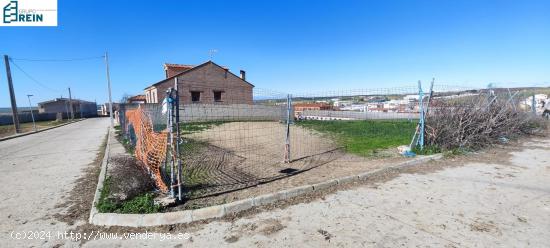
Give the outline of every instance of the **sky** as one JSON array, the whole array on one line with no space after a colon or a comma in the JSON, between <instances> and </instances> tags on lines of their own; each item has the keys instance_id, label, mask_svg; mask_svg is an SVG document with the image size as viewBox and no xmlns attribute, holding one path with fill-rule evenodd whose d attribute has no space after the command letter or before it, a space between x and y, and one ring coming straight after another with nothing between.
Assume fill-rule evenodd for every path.
<instances>
[{"instance_id":1,"label":"sky","mask_svg":"<svg viewBox=\"0 0 550 248\"><path fill-rule=\"evenodd\" d=\"M146 1L58 0L58 27L0 27L0 54L8 54L17 66L11 66L18 107L28 106L27 94L32 94L33 106L37 102L68 95L68 86L76 98L102 103L107 100L107 83L103 55L107 50L109 54L113 100L118 101L125 94L141 94L145 87L163 79L163 63L199 64L209 60L209 50L216 49L212 61L227 67L236 74L242 69L247 71L247 79L258 88L288 93L412 86L419 80L427 82L436 77L436 83L465 86L482 87L490 83L515 86L550 85L550 1L497 1L475 0L394 1L390 0L264 1ZM3 60L0 69L0 107L9 107L9 96ZM92 58L93 59L58 62L30 61L25 59L74 59Z\"/></svg>"}]
</instances>

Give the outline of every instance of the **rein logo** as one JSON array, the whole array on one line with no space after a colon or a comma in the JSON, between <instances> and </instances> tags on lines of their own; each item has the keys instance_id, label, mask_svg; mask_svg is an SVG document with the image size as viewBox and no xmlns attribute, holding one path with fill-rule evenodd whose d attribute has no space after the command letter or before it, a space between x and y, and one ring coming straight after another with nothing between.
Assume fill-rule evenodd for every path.
<instances>
[{"instance_id":1,"label":"rein logo","mask_svg":"<svg viewBox=\"0 0 550 248\"><path fill-rule=\"evenodd\" d=\"M0 3L7 2L7 3L3 9L3 19L0 26L57 26L57 0L11 0L5 1L0 0Z\"/></svg>"}]
</instances>

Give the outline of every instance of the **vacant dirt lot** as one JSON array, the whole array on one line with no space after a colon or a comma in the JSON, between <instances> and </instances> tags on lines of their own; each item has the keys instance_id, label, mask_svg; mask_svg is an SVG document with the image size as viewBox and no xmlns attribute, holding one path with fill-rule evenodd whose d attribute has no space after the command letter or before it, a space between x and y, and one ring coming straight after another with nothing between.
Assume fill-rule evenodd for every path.
<instances>
[{"instance_id":1,"label":"vacant dirt lot","mask_svg":"<svg viewBox=\"0 0 550 248\"><path fill-rule=\"evenodd\" d=\"M162 240L158 238L150 240L97 240L86 243L85 247L117 246L121 247L152 246L193 247L350 247L550 247L550 189L550 139L539 139L524 143L520 148L495 149L478 154L428 164L408 170L410 174L403 174L387 182L369 183L316 198L306 198L290 203L281 203L266 211L253 212L236 219L222 220L191 226L172 226L156 230L157 233L164 232L175 234L187 232L191 238L183 240Z\"/></svg>"},{"instance_id":2,"label":"vacant dirt lot","mask_svg":"<svg viewBox=\"0 0 550 248\"><path fill-rule=\"evenodd\" d=\"M231 122L211 126L207 129L184 136L189 142L183 153L183 159L186 170L188 188L195 190L189 202L173 210L181 208L194 208L242 199L304 185L322 182L327 180L356 174L394 164L405 159L396 156L397 152L392 150L393 156L374 157L366 158L344 153L340 150L335 142L327 137L316 132L291 124L291 163L283 163L285 147L285 125L277 122Z\"/></svg>"},{"instance_id":3,"label":"vacant dirt lot","mask_svg":"<svg viewBox=\"0 0 550 248\"><path fill-rule=\"evenodd\" d=\"M284 161L284 155L286 139L286 124L275 122L230 122L219 125L215 125L206 130L189 135L188 137L198 140L207 142L213 145L224 149L236 155L245 159L245 163L253 164L255 165L259 162L267 164L278 163ZM295 125L291 125L290 130L291 158L294 160L318 154L332 150L338 147L332 140L323 137L318 133L299 127Z\"/></svg>"}]
</instances>

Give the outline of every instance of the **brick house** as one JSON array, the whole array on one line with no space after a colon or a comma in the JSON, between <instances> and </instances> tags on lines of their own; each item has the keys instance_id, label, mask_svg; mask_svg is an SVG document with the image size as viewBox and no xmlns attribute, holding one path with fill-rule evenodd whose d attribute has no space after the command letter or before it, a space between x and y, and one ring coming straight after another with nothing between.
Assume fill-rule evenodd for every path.
<instances>
[{"instance_id":1,"label":"brick house","mask_svg":"<svg viewBox=\"0 0 550 248\"><path fill-rule=\"evenodd\" d=\"M180 103L185 104L195 103L212 104L252 104L253 90L254 85L246 81L245 75L245 71L240 71L240 77L234 74L227 69L211 61L208 61L204 63L196 66L175 64L164 64L165 74L166 78L144 89L145 93L145 101L148 103L160 103L166 95L166 91L170 88L174 88L177 77L179 91Z\"/></svg>"}]
</instances>

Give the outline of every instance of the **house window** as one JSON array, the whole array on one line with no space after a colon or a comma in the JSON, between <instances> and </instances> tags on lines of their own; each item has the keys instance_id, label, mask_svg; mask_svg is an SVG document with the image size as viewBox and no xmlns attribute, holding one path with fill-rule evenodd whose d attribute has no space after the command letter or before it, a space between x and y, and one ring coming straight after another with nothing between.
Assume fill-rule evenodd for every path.
<instances>
[{"instance_id":1,"label":"house window","mask_svg":"<svg viewBox=\"0 0 550 248\"><path fill-rule=\"evenodd\" d=\"M153 103L157 103L156 92L153 91L152 94L152 101Z\"/></svg>"},{"instance_id":2,"label":"house window","mask_svg":"<svg viewBox=\"0 0 550 248\"><path fill-rule=\"evenodd\" d=\"M214 95L214 101L217 102L222 102L222 93L224 92L220 91L213 91Z\"/></svg>"},{"instance_id":3,"label":"house window","mask_svg":"<svg viewBox=\"0 0 550 248\"><path fill-rule=\"evenodd\" d=\"M201 92L197 91L191 91L191 98L192 102L200 102L200 100Z\"/></svg>"}]
</instances>

